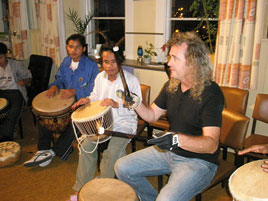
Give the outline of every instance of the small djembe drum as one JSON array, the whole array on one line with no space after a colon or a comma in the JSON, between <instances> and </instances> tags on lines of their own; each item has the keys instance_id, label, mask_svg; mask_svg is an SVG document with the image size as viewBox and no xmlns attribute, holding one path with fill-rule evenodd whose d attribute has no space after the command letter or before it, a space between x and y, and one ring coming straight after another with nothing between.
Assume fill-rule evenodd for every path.
<instances>
[{"instance_id":1,"label":"small djembe drum","mask_svg":"<svg viewBox=\"0 0 268 201\"><path fill-rule=\"evenodd\" d=\"M9 166L18 161L21 154L21 148L19 144L15 142L11 141L8 141L0 143L0 167L4 167Z\"/></svg>"},{"instance_id":2,"label":"small djembe drum","mask_svg":"<svg viewBox=\"0 0 268 201\"><path fill-rule=\"evenodd\" d=\"M263 165L264 160L258 160L246 164L237 169L231 176L229 180L229 188L233 198L233 200L238 201L267 201L268 199L268 173L263 171L261 167L262 163Z\"/></svg>"},{"instance_id":3,"label":"small djembe drum","mask_svg":"<svg viewBox=\"0 0 268 201\"><path fill-rule=\"evenodd\" d=\"M4 98L0 98L0 124L2 124L5 120L8 114L9 109L9 105L8 100Z\"/></svg>"},{"instance_id":4,"label":"small djembe drum","mask_svg":"<svg viewBox=\"0 0 268 201\"><path fill-rule=\"evenodd\" d=\"M62 90L56 95L55 96L50 98L46 96L47 90L42 92L35 97L32 102L33 112L35 115L40 124L49 130L53 132L58 132L60 133L64 131L71 120L70 116L72 111L71 108L72 105L75 101L75 97L73 96L67 99L63 99L61 98Z\"/></svg>"},{"instance_id":5,"label":"small djembe drum","mask_svg":"<svg viewBox=\"0 0 268 201\"><path fill-rule=\"evenodd\" d=\"M90 140L94 143L102 143L110 139L112 137L109 135L105 135L104 132L107 129L112 129L113 123L112 107L102 106L100 105L101 101L94 101L79 108L75 111L72 113L71 117L73 122L82 134L87 135Z\"/></svg>"},{"instance_id":6,"label":"small djembe drum","mask_svg":"<svg viewBox=\"0 0 268 201\"><path fill-rule=\"evenodd\" d=\"M119 180L110 178L100 178L98 179L94 179L85 184L80 191L78 195L78 200L81 201L139 201L139 200L136 193L131 186Z\"/></svg>"}]
</instances>

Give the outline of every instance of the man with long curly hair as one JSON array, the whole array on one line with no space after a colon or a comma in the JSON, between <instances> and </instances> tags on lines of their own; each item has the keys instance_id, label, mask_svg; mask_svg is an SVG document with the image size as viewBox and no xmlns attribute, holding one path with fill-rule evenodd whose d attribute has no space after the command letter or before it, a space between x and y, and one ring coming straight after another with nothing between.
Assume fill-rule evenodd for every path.
<instances>
[{"instance_id":1,"label":"man with long curly hair","mask_svg":"<svg viewBox=\"0 0 268 201\"><path fill-rule=\"evenodd\" d=\"M154 135L155 138L147 142L154 145L126 156L118 160L115 165L115 171L118 178L124 181L132 186L142 201L150 201L154 200L161 201L187 201L191 199L209 185L215 174L218 166L219 142L222 115L221 114L224 106L224 97L218 85L212 81L212 73L208 50L203 41L194 32L188 32L184 33L177 33L168 41L167 45L170 49L169 53L170 79L164 86L159 95L151 106L147 107L141 103L135 110L145 121L154 122L166 112L170 125L170 131L161 132ZM162 174L170 174L169 181L161 190L159 194L146 179L146 176L164 175Z\"/></svg>"}]
</instances>

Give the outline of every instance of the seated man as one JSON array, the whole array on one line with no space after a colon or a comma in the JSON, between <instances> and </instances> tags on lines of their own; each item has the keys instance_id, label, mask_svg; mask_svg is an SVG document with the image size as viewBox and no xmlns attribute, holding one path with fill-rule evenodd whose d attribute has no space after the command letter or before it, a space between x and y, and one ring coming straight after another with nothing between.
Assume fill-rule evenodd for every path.
<instances>
[{"instance_id":1,"label":"seated man","mask_svg":"<svg viewBox=\"0 0 268 201\"><path fill-rule=\"evenodd\" d=\"M263 144L261 145L253 145L250 147L245 149L238 152L238 155L243 155L250 152L253 152L261 154L267 154L268 156L268 144ZM265 160L263 164L260 166L264 169L262 170L268 173L268 160Z\"/></svg>"},{"instance_id":2,"label":"seated man","mask_svg":"<svg viewBox=\"0 0 268 201\"><path fill-rule=\"evenodd\" d=\"M7 116L4 120L0 126L0 142L13 140L14 130L17 122L21 113L23 104L27 102L27 92L25 87L29 85L31 81L31 77L32 77L31 73L28 69L23 66L23 62L10 59L7 59L6 55L7 53L7 47L4 43L0 43L0 98L5 98L8 102L9 106L9 110Z\"/></svg>"},{"instance_id":3,"label":"seated man","mask_svg":"<svg viewBox=\"0 0 268 201\"><path fill-rule=\"evenodd\" d=\"M170 49L169 53L170 79L164 86L159 95L151 106L147 107L142 104L136 108L136 112L146 121L153 122L166 112L170 125L171 132L163 132L164 135L149 140L148 143L156 145L138 151L130 154L117 160L115 167L116 177L132 186L142 201L150 201L154 200L161 201L183 201L190 200L196 195L209 185L215 174L218 166L219 144L220 130L222 117L221 115L224 105L224 97L218 85L212 81L212 70L207 48L202 40L194 33L187 32L185 33L177 33L169 40L167 44ZM162 189L159 194L147 180L147 176L163 175L164 174L171 174L168 182Z\"/></svg>"},{"instance_id":4,"label":"seated man","mask_svg":"<svg viewBox=\"0 0 268 201\"><path fill-rule=\"evenodd\" d=\"M84 36L77 34L72 34L66 41L66 48L69 56L66 57L62 63L56 75L56 80L50 84L50 87L46 94L48 97L52 97L59 92L59 89L62 89L61 99L66 99L72 96L75 96L77 100L88 95L92 90L94 85L94 81L99 71L98 67L95 61L84 55L83 53L86 49L85 45L86 45ZM72 126L69 124L63 134L60 135L53 148L51 150L52 132L48 130L44 127L38 123L38 152L29 160L24 163L24 166L28 167L37 166L45 167L51 162L55 154L65 161L73 150L72 145L74 141L74 136Z\"/></svg>"},{"instance_id":5,"label":"seated man","mask_svg":"<svg viewBox=\"0 0 268 201\"><path fill-rule=\"evenodd\" d=\"M124 89L119 72L123 59L122 50L111 42L109 43L103 44L100 51L101 63L104 70L97 76L93 91L89 97L80 99L78 102L73 105L74 110L77 106L95 101L100 100L102 105L107 106L112 106L113 121L113 131L116 131L136 135L137 121L137 116L134 110L131 110L123 106L124 102L120 94ZM76 181L73 187L75 194L71 196L70 200L75 200L78 193L84 184L93 179L95 173L97 161L97 149L92 153L86 153L85 150L89 152L94 150L96 145L89 138L85 138L82 144L83 148L80 153L76 177ZM100 177L110 178L114 178L114 171L113 169L115 161L126 154L125 149L130 139L112 136L109 142L108 147L103 153L103 155L100 166ZM133 75L126 71L124 71L125 78L130 91L130 92L135 93L141 100L141 91L138 79Z\"/></svg>"}]
</instances>

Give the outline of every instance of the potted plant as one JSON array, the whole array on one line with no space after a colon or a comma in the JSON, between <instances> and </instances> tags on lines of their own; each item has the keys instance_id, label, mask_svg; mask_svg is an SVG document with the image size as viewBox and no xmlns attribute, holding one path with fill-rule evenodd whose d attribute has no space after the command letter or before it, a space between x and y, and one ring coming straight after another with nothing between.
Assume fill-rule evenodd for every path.
<instances>
[{"instance_id":1,"label":"potted plant","mask_svg":"<svg viewBox=\"0 0 268 201\"><path fill-rule=\"evenodd\" d=\"M144 57L145 61L143 61L147 64L151 63L151 57L153 56L157 56L157 53L155 52L155 48L153 44L152 43L148 43L146 40L146 48L144 50L145 53L143 57Z\"/></svg>"},{"instance_id":2,"label":"potted plant","mask_svg":"<svg viewBox=\"0 0 268 201\"><path fill-rule=\"evenodd\" d=\"M85 15L84 19L83 20L80 16L79 18L77 11L69 9L69 13L66 13L66 15L70 21L72 21L75 27L74 31L79 34L84 35L85 35L85 32L87 27L89 23L93 18L93 15Z\"/></svg>"},{"instance_id":3,"label":"potted plant","mask_svg":"<svg viewBox=\"0 0 268 201\"><path fill-rule=\"evenodd\" d=\"M190 7L190 11L194 12L193 13L193 17L197 16L200 17L201 21L200 22L196 28L196 30L200 29L205 30L205 34L200 34L202 39L208 45L210 53L213 54L215 51L215 46L217 30L217 23L210 23L214 21L212 20L217 20L219 12L219 0L193 0L193 2Z\"/></svg>"},{"instance_id":4,"label":"potted plant","mask_svg":"<svg viewBox=\"0 0 268 201\"><path fill-rule=\"evenodd\" d=\"M86 15L85 16L83 20L80 16L79 18L77 11L69 9L69 13L65 13L69 20L73 23L75 27L74 31L79 34L86 36L88 34L96 33L101 35L104 39L106 42L107 38L103 32L101 31L96 30L86 33L86 29L88 25L93 18L94 17L93 13L91 16L90 14ZM86 56L88 50L86 50L85 53ZM86 48L88 48L87 45Z\"/></svg>"}]
</instances>

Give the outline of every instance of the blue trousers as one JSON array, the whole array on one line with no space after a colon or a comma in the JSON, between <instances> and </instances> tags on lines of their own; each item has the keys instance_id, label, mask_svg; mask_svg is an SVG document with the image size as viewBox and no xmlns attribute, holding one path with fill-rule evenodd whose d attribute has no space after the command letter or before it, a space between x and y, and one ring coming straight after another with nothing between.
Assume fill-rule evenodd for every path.
<instances>
[{"instance_id":1,"label":"blue trousers","mask_svg":"<svg viewBox=\"0 0 268 201\"><path fill-rule=\"evenodd\" d=\"M162 150L155 146L152 146L145 149L143 149L118 159L115 165L115 172L117 177L121 180L131 185L138 195L141 197L142 201L189 201L196 195L209 185L215 174L217 169L217 165L200 159L192 158L186 158L169 151ZM159 194L148 181L145 177L150 176L162 175L165 174L171 174L168 182L161 190Z\"/></svg>"}]
</instances>

